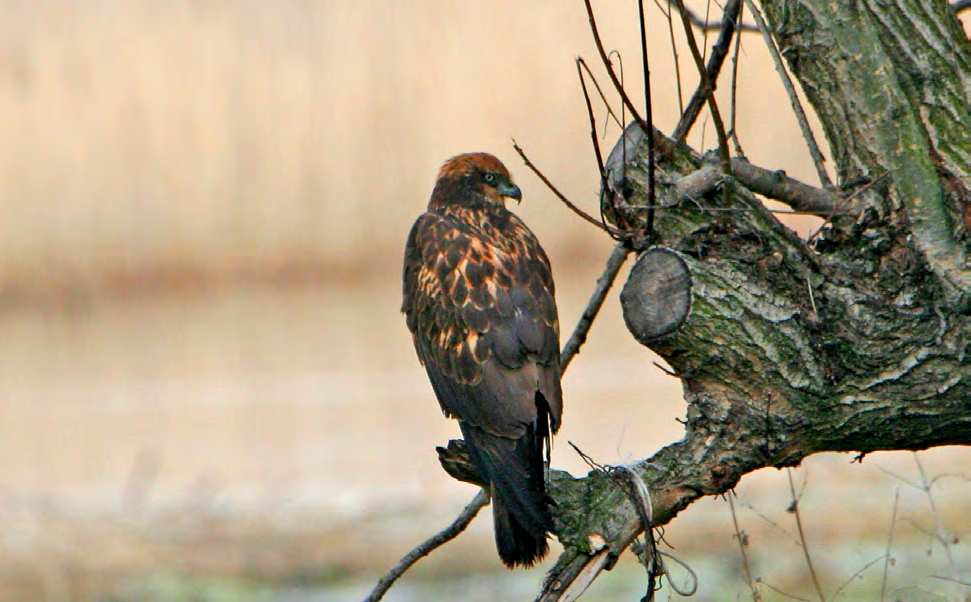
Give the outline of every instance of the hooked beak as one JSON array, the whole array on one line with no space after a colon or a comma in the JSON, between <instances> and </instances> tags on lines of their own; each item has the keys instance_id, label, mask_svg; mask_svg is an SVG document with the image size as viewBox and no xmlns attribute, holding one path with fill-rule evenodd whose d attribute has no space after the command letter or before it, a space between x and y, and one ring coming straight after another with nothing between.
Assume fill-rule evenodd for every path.
<instances>
[{"instance_id":1,"label":"hooked beak","mask_svg":"<svg viewBox=\"0 0 971 602\"><path fill-rule=\"evenodd\" d=\"M501 196L515 199L520 204L522 200L522 194L520 188L511 182L510 182L500 185L497 190Z\"/></svg>"}]
</instances>

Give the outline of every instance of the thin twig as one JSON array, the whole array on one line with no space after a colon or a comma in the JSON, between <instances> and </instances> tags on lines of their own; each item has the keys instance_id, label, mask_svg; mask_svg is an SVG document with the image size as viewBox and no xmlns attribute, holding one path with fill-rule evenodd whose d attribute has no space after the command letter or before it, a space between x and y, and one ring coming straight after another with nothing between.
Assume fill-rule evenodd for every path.
<instances>
[{"instance_id":1,"label":"thin twig","mask_svg":"<svg viewBox=\"0 0 971 602\"><path fill-rule=\"evenodd\" d=\"M656 361L652 363L659 369L667 375L676 378L680 379L682 377L675 372L667 368Z\"/></svg>"},{"instance_id":2,"label":"thin twig","mask_svg":"<svg viewBox=\"0 0 971 602\"><path fill-rule=\"evenodd\" d=\"M729 491L727 497L729 502L736 539L738 540L743 563L743 568L752 593L753 602L761 602L761 595L756 586L752 576L746 550L746 540L739 528L736 511L733 500L735 494L734 491Z\"/></svg>"},{"instance_id":3,"label":"thin twig","mask_svg":"<svg viewBox=\"0 0 971 602\"><path fill-rule=\"evenodd\" d=\"M792 470L787 468L787 472L792 500L791 509L795 516L799 538L802 543L802 547L805 560L809 569L812 581L821 602L825 602L825 597L823 593L814 567L811 558L808 545L806 540L799 510L799 502L796 494L792 477Z\"/></svg>"},{"instance_id":4,"label":"thin twig","mask_svg":"<svg viewBox=\"0 0 971 602\"><path fill-rule=\"evenodd\" d=\"M679 114L684 114L684 104L680 70L679 59L671 12L671 0L667 0L669 8L666 12L661 5L659 0L653 0L661 13L665 15L668 26L671 50L672 50L676 81L676 85L679 105Z\"/></svg>"},{"instance_id":5,"label":"thin twig","mask_svg":"<svg viewBox=\"0 0 971 602\"><path fill-rule=\"evenodd\" d=\"M885 561L881 583L880 602L885 600L886 589L888 581L888 572L891 561L891 549L892 545L899 499L899 487L895 493L892 515L889 528L886 548L885 553Z\"/></svg>"},{"instance_id":6,"label":"thin twig","mask_svg":"<svg viewBox=\"0 0 971 602\"><path fill-rule=\"evenodd\" d=\"M630 252L625 243L618 243L606 263L603 273L598 279L588 304L569 339L564 346L560 356L561 371L565 371L572 360L586 340L588 334L593 322L601 307L616 277Z\"/></svg>"},{"instance_id":7,"label":"thin twig","mask_svg":"<svg viewBox=\"0 0 971 602\"><path fill-rule=\"evenodd\" d=\"M615 123L623 130L624 126L621 120L617 116L610 105L603 92L596 78L582 57L577 57L577 61L587 73L592 81L606 109L609 116L613 118Z\"/></svg>"},{"instance_id":8,"label":"thin twig","mask_svg":"<svg viewBox=\"0 0 971 602\"><path fill-rule=\"evenodd\" d=\"M712 24L707 20L702 20L690 9L686 7L682 7L688 18L692 25L704 31L713 31L718 30L722 27L719 25ZM737 28L741 31L750 32L758 32L759 30L757 26L751 24L743 23L740 21ZM971 2L971 0L966 1Z\"/></svg>"},{"instance_id":9,"label":"thin twig","mask_svg":"<svg viewBox=\"0 0 971 602\"><path fill-rule=\"evenodd\" d=\"M796 537L783 527L750 504L745 502L741 502L745 508L749 508L753 513L771 526L780 531L797 545L801 547L801 544Z\"/></svg>"},{"instance_id":10,"label":"thin twig","mask_svg":"<svg viewBox=\"0 0 971 602\"><path fill-rule=\"evenodd\" d=\"M818 321L818 314L816 305L814 299L812 285L810 281L808 275L806 278L807 287L813 313L813 319Z\"/></svg>"},{"instance_id":11,"label":"thin twig","mask_svg":"<svg viewBox=\"0 0 971 602\"><path fill-rule=\"evenodd\" d=\"M613 70L612 65L604 48L597 28L594 14L590 0L584 0L592 33L598 53L616 90L621 97L623 104L631 113L634 118L646 133L648 130L648 125L640 115L627 95L622 84Z\"/></svg>"},{"instance_id":12,"label":"thin twig","mask_svg":"<svg viewBox=\"0 0 971 602\"><path fill-rule=\"evenodd\" d=\"M644 11L643 0L638 0L640 23L641 47L644 85L645 111L645 116L648 127L646 131L648 142L648 207L646 225L646 233L649 238L653 235L655 211L653 208L655 204L655 147L650 80L650 73L648 57L646 31L646 21Z\"/></svg>"},{"instance_id":13,"label":"thin twig","mask_svg":"<svg viewBox=\"0 0 971 602\"><path fill-rule=\"evenodd\" d=\"M916 489L920 489L921 485L902 476L897 474L890 470L885 468L877 463L876 468L885 474L898 480Z\"/></svg>"},{"instance_id":14,"label":"thin twig","mask_svg":"<svg viewBox=\"0 0 971 602\"><path fill-rule=\"evenodd\" d=\"M780 589L773 586L769 583L765 581L760 579L759 583L776 592L785 597L802 602L811 602L808 600L788 593Z\"/></svg>"},{"instance_id":15,"label":"thin twig","mask_svg":"<svg viewBox=\"0 0 971 602\"><path fill-rule=\"evenodd\" d=\"M833 185L825 168L825 160L817 144L800 101L777 48L761 13L752 0L745 0L754 17L769 50L786 91L788 95L804 138L817 171L821 185L827 189L831 189Z\"/></svg>"},{"instance_id":16,"label":"thin twig","mask_svg":"<svg viewBox=\"0 0 971 602\"><path fill-rule=\"evenodd\" d=\"M407 554L379 580L377 584L363 602L376 602L382 599L385 594L399 577L420 559L438 547L451 540L464 531L482 508L489 504L490 496L484 489L480 489L473 499L450 525L440 532L422 543Z\"/></svg>"},{"instance_id":17,"label":"thin twig","mask_svg":"<svg viewBox=\"0 0 971 602\"><path fill-rule=\"evenodd\" d=\"M913 453L913 457L918 469L921 480L921 485L920 489L924 492L927 498L933 514L937 531L937 539L941 542L948 560L948 565L950 576L955 578L956 574L953 555L950 543L950 539L945 529L932 493L932 488L921 463L917 453Z\"/></svg>"},{"instance_id":18,"label":"thin twig","mask_svg":"<svg viewBox=\"0 0 971 602\"><path fill-rule=\"evenodd\" d=\"M731 107L730 126L731 137L733 142L736 155L740 157L745 157L738 138L736 124L738 70L742 28L736 28L736 41L732 61ZM739 14L738 21L741 22L744 11L744 3L739 8Z\"/></svg>"},{"instance_id":19,"label":"thin twig","mask_svg":"<svg viewBox=\"0 0 971 602\"><path fill-rule=\"evenodd\" d=\"M738 21L742 0L730 0L725 7L720 28L720 33L706 67L698 67L701 78L697 87L672 134L672 138L680 143L684 141L698 117L704 104L709 97L713 97L715 84L723 65L735 31L735 23ZM682 22L685 27L686 34L689 46L696 64L700 64L700 55L689 26L682 12ZM683 6L682 0L674 0L678 6Z\"/></svg>"},{"instance_id":20,"label":"thin twig","mask_svg":"<svg viewBox=\"0 0 971 602\"><path fill-rule=\"evenodd\" d=\"M584 452L575 444L571 441L568 440L568 443L580 457L592 470L596 470L606 472L609 467L598 463L590 456Z\"/></svg>"},{"instance_id":21,"label":"thin twig","mask_svg":"<svg viewBox=\"0 0 971 602\"><path fill-rule=\"evenodd\" d=\"M953 478L971 482L971 478L966 475L962 473L953 473L945 472L939 474L930 480L929 484L932 486L938 481L947 478Z\"/></svg>"},{"instance_id":22,"label":"thin twig","mask_svg":"<svg viewBox=\"0 0 971 602\"><path fill-rule=\"evenodd\" d=\"M717 72L712 76L705 65L698 47L689 21L683 10L683 0L675 0L677 6L681 9L682 21L689 48L699 74L700 82L695 94L703 100L707 101L712 120L714 124L718 138L718 147L723 169L726 173L730 174L732 170L726 132L714 95ZM718 53L721 57L716 66L719 72L734 30L734 19L737 15L741 0L728 0L724 14L722 24L722 34L720 34L717 46L722 46L722 50ZM687 126L683 136L687 134L691 126ZM673 137L678 141L683 142L684 138ZM688 110L692 109L690 101ZM713 52L712 60L717 53Z\"/></svg>"},{"instance_id":23,"label":"thin twig","mask_svg":"<svg viewBox=\"0 0 971 602\"><path fill-rule=\"evenodd\" d=\"M869 568L886 557L882 556L879 556L862 567L841 584L834 594L832 600L836 600L845 588Z\"/></svg>"},{"instance_id":24,"label":"thin twig","mask_svg":"<svg viewBox=\"0 0 971 602\"><path fill-rule=\"evenodd\" d=\"M628 147L625 140L621 147L621 182L627 182L627 171L628 159L627 155ZM608 54L608 61L613 54L616 53L619 66L619 74L620 88L624 89L625 84L624 79L624 69L622 57L618 51L614 50ZM616 218L615 223L623 230L627 230L629 225L624 214L616 212ZM609 198L611 206L616 210L618 205L617 194L612 194ZM625 106L622 102L621 109L621 119L623 123L627 123ZM627 198L626 191L626 186L621 186L621 194L625 206ZM601 208L601 219L605 224L606 221L603 210L605 206L601 197L600 210ZM640 126L640 131L646 134L646 130ZM622 140L626 132L626 127L622 132ZM608 156L608 164L611 162Z\"/></svg>"},{"instance_id":25,"label":"thin twig","mask_svg":"<svg viewBox=\"0 0 971 602\"><path fill-rule=\"evenodd\" d=\"M600 222L588 214L568 200L527 157L521 147L513 140L514 148L523 160L525 164L566 206L580 217L602 230L613 236L618 238L623 236L623 232Z\"/></svg>"},{"instance_id":26,"label":"thin twig","mask_svg":"<svg viewBox=\"0 0 971 602\"><path fill-rule=\"evenodd\" d=\"M971 587L971 580L966 580L939 575L929 575L928 578L936 579L949 582L954 583L968 587Z\"/></svg>"},{"instance_id":27,"label":"thin twig","mask_svg":"<svg viewBox=\"0 0 971 602\"><path fill-rule=\"evenodd\" d=\"M591 132L591 140L601 180L601 190L605 190L607 183L607 177L597 135L596 122L582 70L581 69L582 58L577 57L576 62L578 76L580 81L590 124Z\"/></svg>"}]
</instances>

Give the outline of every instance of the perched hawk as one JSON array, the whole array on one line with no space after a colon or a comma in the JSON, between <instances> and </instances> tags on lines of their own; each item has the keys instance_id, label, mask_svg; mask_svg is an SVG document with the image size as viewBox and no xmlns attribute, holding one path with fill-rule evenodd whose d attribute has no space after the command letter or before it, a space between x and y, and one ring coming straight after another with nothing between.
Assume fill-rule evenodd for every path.
<instances>
[{"instance_id":1,"label":"perched hawk","mask_svg":"<svg viewBox=\"0 0 971 602\"><path fill-rule=\"evenodd\" d=\"M550 264L536 237L519 218L504 207L505 198L522 199L505 166L491 154L477 153L456 156L443 164L426 211L413 226L404 252L403 310L417 350L445 415L458 419L476 469L491 483L496 544L500 557L507 566L530 566L548 552L547 535L552 527L545 482L544 457L548 458L551 433L558 431L562 413L559 355L559 329Z\"/></svg>"}]
</instances>

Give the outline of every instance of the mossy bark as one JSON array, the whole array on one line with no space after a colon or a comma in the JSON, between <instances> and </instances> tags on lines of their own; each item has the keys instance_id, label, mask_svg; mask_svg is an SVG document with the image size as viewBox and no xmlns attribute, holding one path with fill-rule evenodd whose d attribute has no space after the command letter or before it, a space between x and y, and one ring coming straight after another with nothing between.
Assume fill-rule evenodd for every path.
<instances>
[{"instance_id":1,"label":"mossy bark","mask_svg":"<svg viewBox=\"0 0 971 602\"><path fill-rule=\"evenodd\" d=\"M775 39L823 125L835 162L840 195L853 198L811 244L784 227L750 192L727 176L719 189L705 197L680 201L656 213L656 243L680 255L691 273L691 313L676 332L649 344L680 376L688 405L686 435L635 468L651 490L655 525L664 524L696 498L727 492L745 474L764 466L794 466L810 454L825 451L917 450L945 444L971 444L971 364L968 359L971 276L967 266L968 236L962 215L970 200L971 128L969 121L969 44L951 10L943 0L831 2L827 0L762 0ZM556 587L570 582L601 536L618 555L643 528L627 494L608 472L595 471L581 479L554 471L551 492L557 503L558 536L566 548L540 599L556 599ZM646 148L641 144L626 168L623 190L629 194L622 209L605 206L605 215L624 225L643 226L645 219ZM661 171L674 179L702 168L705 161L691 151L662 138L657 149ZM636 264L626 286L643 286Z\"/></svg>"}]
</instances>

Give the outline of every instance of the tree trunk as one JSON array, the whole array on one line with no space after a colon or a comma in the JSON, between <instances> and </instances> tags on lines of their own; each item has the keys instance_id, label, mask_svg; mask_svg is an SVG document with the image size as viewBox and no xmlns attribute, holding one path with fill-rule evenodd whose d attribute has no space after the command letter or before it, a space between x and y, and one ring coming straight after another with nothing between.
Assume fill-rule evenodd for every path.
<instances>
[{"instance_id":1,"label":"tree trunk","mask_svg":"<svg viewBox=\"0 0 971 602\"><path fill-rule=\"evenodd\" d=\"M657 211L655 244L666 251L643 253L630 274L623 296L625 318L634 335L665 359L681 379L688 407L685 437L635 467L651 493L655 525L665 524L696 498L728 492L744 474L768 466L793 466L812 453L827 451L917 450L945 444L971 444L971 366L967 359L971 292L965 212L971 202L971 124L969 120L969 44L951 8L942 0L854 0L762 0L774 39L821 121L835 161L841 210L810 244L785 227L747 189L728 176L715 192ZM552 493L557 502L557 533L565 549L540 599L557 599L579 579L590 579L628 546L643 526L616 474L596 470L582 480L554 471ZM673 268L672 255L685 267L689 310L673 333L660 336L653 328L670 287L657 285L657 274ZM645 224L646 145L641 143L626 166L624 221ZM658 165L677 179L706 167L699 155L664 138L657 143Z\"/></svg>"}]
</instances>

